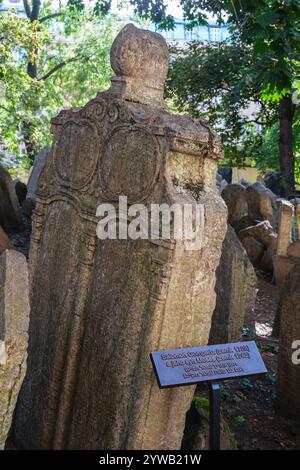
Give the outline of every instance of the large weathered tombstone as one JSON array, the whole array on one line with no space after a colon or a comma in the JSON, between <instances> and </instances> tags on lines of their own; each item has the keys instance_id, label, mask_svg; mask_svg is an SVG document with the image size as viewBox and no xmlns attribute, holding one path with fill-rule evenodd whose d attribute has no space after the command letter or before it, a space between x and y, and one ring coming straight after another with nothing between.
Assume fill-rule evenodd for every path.
<instances>
[{"instance_id":1,"label":"large weathered tombstone","mask_svg":"<svg viewBox=\"0 0 300 470\"><path fill-rule=\"evenodd\" d=\"M19 252L10 250L6 250L0 257L0 449L3 449L11 424L12 417L18 394L25 375L28 338L29 310L29 297L27 263L26 258Z\"/></svg>"},{"instance_id":2,"label":"large weathered tombstone","mask_svg":"<svg viewBox=\"0 0 300 470\"><path fill-rule=\"evenodd\" d=\"M298 234L299 239L300 237L300 202L297 201L296 206L296 216L297 222Z\"/></svg>"},{"instance_id":3,"label":"large weathered tombstone","mask_svg":"<svg viewBox=\"0 0 300 470\"><path fill-rule=\"evenodd\" d=\"M276 250L276 254L273 258L274 270L274 274L275 280L277 285L281 286L283 285L288 274L292 268L299 260L288 255L288 249L291 244L292 240L292 230L294 218L294 208L293 204L286 200L281 200L280 202L279 221L278 234Z\"/></svg>"},{"instance_id":4,"label":"large weathered tombstone","mask_svg":"<svg viewBox=\"0 0 300 470\"><path fill-rule=\"evenodd\" d=\"M232 180L232 168L228 167L220 166L218 168L218 173L226 180L228 184L231 184Z\"/></svg>"},{"instance_id":5,"label":"large weathered tombstone","mask_svg":"<svg viewBox=\"0 0 300 470\"><path fill-rule=\"evenodd\" d=\"M300 422L300 409L299 405L300 389L300 364L293 362L293 353L297 352L292 344L300 339L300 264L296 264L289 273L285 282L284 287L281 292L279 303L280 333L278 361L277 398L277 411L282 415L286 417ZM296 347L299 348L299 343Z\"/></svg>"},{"instance_id":6,"label":"large weathered tombstone","mask_svg":"<svg viewBox=\"0 0 300 470\"><path fill-rule=\"evenodd\" d=\"M8 171L0 164L0 225L6 230L19 230L22 228L22 224L20 208L13 181Z\"/></svg>"},{"instance_id":7,"label":"large weathered tombstone","mask_svg":"<svg viewBox=\"0 0 300 470\"><path fill-rule=\"evenodd\" d=\"M237 341L241 335L244 322L244 317L247 310L253 308L256 296L256 275L253 267L241 243L232 227L228 226L226 236L223 242L221 260L216 274L217 278L215 291L217 295L215 308L212 319L212 323L209 340L210 344L217 344Z\"/></svg>"},{"instance_id":8,"label":"large weathered tombstone","mask_svg":"<svg viewBox=\"0 0 300 470\"><path fill-rule=\"evenodd\" d=\"M241 184L235 183L233 184L228 184L223 190L221 194L226 203L228 210L228 223L231 224L240 221L241 218L246 206L246 190Z\"/></svg>"},{"instance_id":9,"label":"large weathered tombstone","mask_svg":"<svg viewBox=\"0 0 300 470\"><path fill-rule=\"evenodd\" d=\"M277 197L267 188L259 181L246 188L246 196L248 208L248 213L249 219L253 222L268 220L274 227L275 219L276 201Z\"/></svg>"},{"instance_id":10,"label":"large weathered tombstone","mask_svg":"<svg viewBox=\"0 0 300 470\"><path fill-rule=\"evenodd\" d=\"M248 256L253 266L258 266L263 258L265 252L265 248L263 243L259 240L253 237L249 236L250 237L244 237L242 240L242 244L247 253Z\"/></svg>"},{"instance_id":11,"label":"large weathered tombstone","mask_svg":"<svg viewBox=\"0 0 300 470\"><path fill-rule=\"evenodd\" d=\"M293 221L294 213L294 206L289 201L285 200L281 200L280 203L279 221L278 236L276 254L279 256L287 256L287 251L289 246L291 242L291 237Z\"/></svg>"},{"instance_id":12,"label":"large weathered tombstone","mask_svg":"<svg viewBox=\"0 0 300 470\"><path fill-rule=\"evenodd\" d=\"M226 207L216 189L216 162L221 153L220 140L204 123L185 116L172 116L164 107L163 92L168 66L168 53L165 41L160 35L128 25L115 38L111 53L111 63L116 74L109 91L100 94L80 110L63 111L53 122L53 143L51 153L40 179L33 221L33 232L30 254L32 311L31 315L28 370L16 411L14 430L15 443L19 448L54 449L179 449L184 427L185 417L194 393L194 387L160 391L157 386L149 358L150 351L207 343L215 300L215 274L226 229ZM199 228L202 240L200 250L188 251L186 241L170 239L97 239L96 231L98 219L95 215L99 203L109 203L117 207L121 195L127 195L129 204L142 203L148 207L153 203L202 204L204 220Z\"/></svg>"},{"instance_id":13,"label":"large weathered tombstone","mask_svg":"<svg viewBox=\"0 0 300 470\"><path fill-rule=\"evenodd\" d=\"M254 265L259 267L265 271L273 272L273 258L275 254L276 250L277 242L277 234L275 233L273 228L268 220L265 220L253 226L248 227L239 231L238 235L250 258ZM254 249L254 257L253 254L253 248L257 246L259 247L263 244L263 249L261 253L256 257L255 255L256 251ZM260 243L249 243L249 240L254 240ZM261 250L258 248L258 254Z\"/></svg>"},{"instance_id":14,"label":"large weathered tombstone","mask_svg":"<svg viewBox=\"0 0 300 470\"><path fill-rule=\"evenodd\" d=\"M267 247L272 243L277 240L277 236L273 229L273 228L268 220L265 220L253 226L250 226L244 229L240 230L238 235L241 240L246 237L253 237L259 240Z\"/></svg>"},{"instance_id":15,"label":"large weathered tombstone","mask_svg":"<svg viewBox=\"0 0 300 470\"><path fill-rule=\"evenodd\" d=\"M263 179L265 186L272 191L272 193L279 196L283 196L284 194L284 188L282 180L282 176L280 172L271 171L267 173L266 173Z\"/></svg>"}]
</instances>

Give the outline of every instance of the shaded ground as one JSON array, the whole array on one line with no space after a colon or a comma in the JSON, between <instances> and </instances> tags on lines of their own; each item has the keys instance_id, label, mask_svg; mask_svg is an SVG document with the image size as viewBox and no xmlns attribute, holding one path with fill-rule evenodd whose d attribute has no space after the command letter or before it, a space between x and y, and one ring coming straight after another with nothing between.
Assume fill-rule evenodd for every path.
<instances>
[{"instance_id":1,"label":"shaded ground","mask_svg":"<svg viewBox=\"0 0 300 470\"><path fill-rule=\"evenodd\" d=\"M278 288L272 284L269 280L258 277L258 292L254 310L248 313L245 320L245 327L243 340L254 339L257 343L269 373L265 376L253 379L245 379L238 381L228 382L222 388L223 414L231 430L234 434L239 449L251 450L256 449L266 450L277 449L300 449L300 425L294 422L285 420L275 414L275 394L277 363L278 340L272 337L272 329L278 298Z\"/></svg>"}]
</instances>

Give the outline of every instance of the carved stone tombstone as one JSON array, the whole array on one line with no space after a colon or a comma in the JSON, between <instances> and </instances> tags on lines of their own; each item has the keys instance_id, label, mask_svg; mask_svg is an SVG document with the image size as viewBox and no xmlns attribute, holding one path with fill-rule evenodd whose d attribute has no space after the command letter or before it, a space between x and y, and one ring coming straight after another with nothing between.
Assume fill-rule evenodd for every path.
<instances>
[{"instance_id":1,"label":"carved stone tombstone","mask_svg":"<svg viewBox=\"0 0 300 470\"><path fill-rule=\"evenodd\" d=\"M225 201L228 209L228 223L234 225L235 222L239 222L245 209L246 205L246 190L241 184L235 183L233 184L229 184L223 189L222 193L222 197Z\"/></svg>"},{"instance_id":2,"label":"carved stone tombstone","mask_svg":"<svg viewBox=\"0 0 300 470\"><path fill-rule=\"evenodd\" d=\"M0 164L0 224L4 230L8 231L10 230L14 231L18 231L22 229L22 224L21 213L20 208L13 181L8 171Z\"/></svg>"},{"instance_id":3,"label":"carved stone tombstone","mask_svg":"<svg viewBox=\"0 0 300 470\"><path fill-rule=\"evenodd\" d=\"M279 222L277 243L276 250L276 255L273 257L274 273L276 284L281 287L283 286L286 278L291 269L298 263L300 262L299 258L295 255L296 247L293 247L292 238L292 231L294 223L295 209L293 204L289 201L285 200L281 200L280 203ZM296 205L296 215L298 212L298 205ZM277 334L278 332L278 323L276 319L277 327ZM299 224L298 229L299 231Z\"/></svg>"},{"instance_id":4,"label":"carved stone tombstone","mask_svg":"<svg viewBox=\"0 0 300 470\"><path fill-rule=\"evenodd\" d=\"M27 262L24 255L14 250L6 250L0 257L0 449L4 448L5 443L10 427L15 405L20 388L25 375L26 367L28 336L29 310L29 300L28 279Z\"/></svg>"},{"instance_id":5,"label":"carved stone tombstone","mask_svg":"<svg viewBox=\"0 0 300 470\"><path fill-rule=\"evenodd\" d=\"M219 266L216 272L216 304L212 318L212 323L209 340L210 344L219 344L229 342L234 342L240 339L244 322L245 313L254 307L256 295L256 275L253 267L241 243L232 227L229 224L227 231L222 247L222 254Z\"/></svg>"},{"instance_id":6,"label":"carved stone tombstone","mask_svg":"<svg viewBox=\"0 0 300 470\"><path fill-rule=\"evenodd\" d=\"M33 221L33 233L30 255L32 312L31 316L28 372L17 407L14 430L15 443L21 448L48 449L179 449L184 428L185 415L193 398L194 387L160 391L156 384L149 357L151 350L207 344L215 298L215 274L226 229L226 207L216 189L216 165L222 152L219 139L204 122L169 114L164 106L163 93L168 66L168 53L164 39L158 34L127 25L116 38L111 51L111 63L116 75L109 90L100 94L80 110L63 111L53 122L53 143L51 152L40 178ZM152 203L202 204L201 247L197 250L187 250L186 241L172 239L98 239L96 235L97 218L96 211L100 203L110 203L117 207L121 195L127 196L129 205L140 202L149 207Z\"/></svg>"},{"instance_id":7,"label":"carved stone tombstone","mask_svg":"<svg viewBox=\"0 0 300 470\"><path fill-rule=\"evenodd\" d=\"M300 387L300 374L299 353L296 352L299 350L300 326L300 262L292 268L288 274L285 282L281 291L278 308L278 313L280 324L278 363L277 396L276 407L278 413L288 418L296 421L300 423L300 409L299 405Z\"/></svg>"}]
</instances>

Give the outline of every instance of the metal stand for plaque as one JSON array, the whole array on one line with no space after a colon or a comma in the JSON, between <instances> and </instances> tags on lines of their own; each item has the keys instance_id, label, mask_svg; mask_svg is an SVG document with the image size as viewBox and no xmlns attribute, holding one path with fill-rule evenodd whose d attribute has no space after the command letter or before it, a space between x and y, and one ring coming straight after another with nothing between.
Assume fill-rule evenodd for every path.
<instances>
[{"instance_id":1,"label":"metal stand for plaque","mask_svg":"<svg viewBox=\"0 0 300 470\"><path fill-rule=\"evenodd\" d=\"M254 341L249 341L245 342L241 342L185 348L151 352L150 356L159 386L162 389L176 386L193 385L207 382L209 389L209 450L220 450L220 422L221 418L220 413L221 398L220 393L220 381L236 378L262 375L267 373L267 370L256 345ZM211 363L216 364L219 370L221 361L234 360L234 367L228 366L228 371L225 366L218 374L214 373L213 366L211 367L212 373L208 375L206 368L201 370L201 357L209 355ZM174 367L168 363L175 357L186 358L195 357L200 358L198 368L200 374L190 374L186 372L186 365L184 361L175 361Z\"/></svg>"},{"instance_id":2,"label":"metal stand for plaque","mask_svg":"<svg viewBox=\"0 0 300 470\"><path fill-rule=\"evenodd\" d=\"M220 395L220 385L217 383L209 382L209 440L209 446L210 450L220 450L220 404L221 400Z\"/></svg>"}]
</instances>

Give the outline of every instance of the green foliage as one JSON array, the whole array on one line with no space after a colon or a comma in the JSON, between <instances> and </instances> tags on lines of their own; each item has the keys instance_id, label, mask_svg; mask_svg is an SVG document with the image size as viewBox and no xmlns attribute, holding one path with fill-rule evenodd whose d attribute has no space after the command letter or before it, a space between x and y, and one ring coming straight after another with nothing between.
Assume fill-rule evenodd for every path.
<instances>
[{"instance_id":1,"label":"green foliage","mask_svg":"<svg viewBox=\"0 0 300 470\"><path fill-rule=\"evenodd\" d=\"M236 393L229 387L231 386L226 386L225 384L221 384L221 396L222 400L224 400L228 403L232 405L234 405L240 402L242 399L240 395L240 392Z\"/></svg>"},{"instance_id":2,"label":"green foliage","mask_svg":"<svg viewBox=\"0 0 300 470\"><path fill-rule=\"evenodd\" d=\"M261 353L265 352L269 352L277 355L279 347L277 343L273 343L273 342L268 341L266 342L259 342L258 345L259 350Z\"/></svg>"},{"instance_id":3,"label":"green foliage","mask_svg":"<svg viewBox=\"0 0 300 470\"><path fill-rule=\"evenodd\" d=\"M255 327L245 327L247 328L243 328L243 336L251 340L255 339L256 335L256 332Z\"/></svg>"},{"instance_id":4,"label":"green foliage","mask_svg":"<svg viewBox=\"0 0 300 470\"><path fill-rule=\"evenodd\" d=\"M242 415L238 415L240 416L237 416L234 418L235 420L238 424L244 424L246 420L246 418Z\"/></svg>"},{"instance_id":5,"label":"green foliage","mask_svg":"<svg viewBox=\"0 0 300 470\"><path fill-rule=\"evenodd\" d=\"M244 378L242 381L242 385L244 390L247 392L252 391L254 387L253 383L247 378Z\"/></svg>"},{"instance_id":6,"label":"green foliage","mask_svg":"<svg viewBox=\"0 0 300 470\"><path fill-rule=\"evenodd\" d=\"M229 164L242 165L244 161L257 155L259 168L279 168L278 157L283 175L286 193L293 193L293 186L290 176L295 165L295 174L299 176L299 157L294 162L290 130L292 115L289 122L283 124L280 152L266 153L272 141L279 145L279 135L274 139L275 128L269 133L265 134L265 130L273 126L279 119L279 108L284 98L289 99L299 87L300 69L300 0L180 0L189 28L199 24L205 24L213 14L219 23L228 23L231 35L230 44L210 45L206 46L194 44L186 49L174 52L170 76L168 94L171 103L180 111L190 111L196 116L204 116L222 135L225 146L225 155ZM171 28L175 25L166 19L165 0L143 1L143 9L139 12L161 20L161 28ZM257 103L258 109L254 116L244 114L239 111L251 103ZM132 0L133 4L138 4L140 0ZM263 162L266 155L268 162Z\"/></svg>"},{"instance_id":7,"label":"green foliage","mask_svg":"<svg viewBox=\"0 0 300 470\"><path fill-rule=\"evenodd\" d=\"M298 65L300 45L300 4L299 0L181 0L180 3L183 9L185 19L188 21L188 27L192 27L198 24L204 24L208 22L208 15L214 15L219 23L227 22L230 26L233 39L251 47L256 58L263 66L258 70L253 66L251 79L260 84L263 98L278 101L283 96L291 91L295 75L299 75ZM175 24L166 16L166 0L131 0L138 10L141 16L146 15L156 22L160 22L162 28L172 28Z\"/></svg>"},{"instance_id":8,"label":"green foliage","mask_svg":"<svg viewBox=\"0 0 300 470\"><path fill-rule=\"evenodd\" d=\"M130 4L134 7L134 11L137 16L150 20L151 20L158 25L159 29L166 30L174 28L174 19L171 15L167 15L166 10L166 2L158 0L129 0Z\"/></svg>"},{"instance_id":9,"label":"green foliage","mask_svg":"<svg viewBox=\"0 0 300 470\"><path fill-rule=\"evenodd\" d=\"M36 49L45 46L47 40L47 36L44 30L39 30L37 22L30 22L26 19L20 18L13 11L5 14L0 17L0 36L1 40L0 49L0 129L1 137L8 146L14 151L18 150L19 136L19 127L22 120L28 118L28 107L31 107L42 87L42 83L37 80L32 80L27 73L25 64L25 60L35 63L37 59L36 53Z\"/></svg>"},{"instance_id":10,"label":"green foliage","mask_svg":"<svg viewBox=\"0 0 300 470\"><path fill-rule=\"evenodd\" d=\"M261 129L276 122L277 114L277 105L266 103L261 100L261 92L259 84L251 79L251 71L255 58L251 49L240 42L233 44L229 43L207 44L192 43L184 50L171 48L171 65L167 85L167 97L172 103L174 107L180 111L189 113L195 117L204 117L222 137L225 147L225 158L229 164L241 166L246 160L253 159L254 149L260 149L263 138ZM245 112L250 107L251 112Z\"/></svg>"},{"instance_id":11,"label":"green foliage","mask_svg":"<svg viewBox=\"0 0 300 470\"><path fill-rule=\"evenodd\" d=\"M193 398L193 402L195 405L196 409L200 415L201 416L208 419L209 415L209 401L207 398L200 396L196 396Z\"/></svg>"},{"instance_id":12,"label":"green foliage","mask_svg":"<svg viewBox=\"0 0 300 470\"><path fill-rule=\"evenodd\" d=\"M219 23L228 22L231 34L230 43L200 45L195 43L191 44L185 49L172 49L172 58L166 94L171 107L180 112L188 112L196 117L204 116L222 136L225 146L225 156L228 164L242 166L249 161L263 171L267 169L279 170L278 127L278 106L282 96L300 93L299 57L300 45L300 0L180 0L189 29L198 24L207 24L209 16L214 15ZM111 72L108 58L112 39L123 23L110 13L111 0L95 0L87 3L82 0L68 0L60 3L44 2L36 20L32 20L32 15L23 19L12 13L0 15L0 138L14 153L18 153L20 140L25 139L27 151L29 156L50 140L49 127L50 119L61 108L81 105L108 85ZM137 15L159 24L160 29L173 29L175 19L167 13L166 0L129 0ZM300 150L299 113L297 110L294 123L295 176L300 182ZM250 106L255 106L255 114L242 112ZM38 4L37 0L31 0L31 8Z\"/></svg>"},{"instance_id":13,"label":"green foliage","mask_svg":"<svg viewBox=\"0 0 300 470\"><path fill-rule=\"evenodd\" d=\"M44 145L50 142L50 120L62 108L82 106L99 92L108 87L112 72L109 60L109 52L114 37L124 23L114 15L104 15L105 2L93 2L93 6L81 8L79 2L71 2L58 10L53 9L53 2L47 1L42 4L38 20L34 21L17 15L13 10L0 16L0 140L26 165L30 164L30 150L34 154ZM21 143L26 144L27 156L19 152ZM28 73L28 63L36 70L35 76Z\"/></svg>"}]
</instances>

